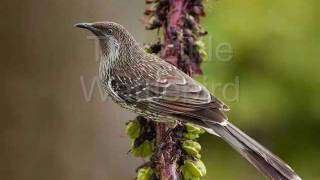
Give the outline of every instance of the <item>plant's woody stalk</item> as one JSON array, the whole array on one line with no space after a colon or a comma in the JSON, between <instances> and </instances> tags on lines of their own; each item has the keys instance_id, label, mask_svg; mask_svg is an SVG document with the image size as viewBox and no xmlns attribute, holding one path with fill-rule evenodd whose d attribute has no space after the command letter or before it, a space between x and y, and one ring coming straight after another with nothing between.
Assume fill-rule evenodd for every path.
<instances>
[{"instance_id":1,"label":"plant's woody stalk","mask_svg":"<svg viewBox=\"0 0 320 180\"><path fill-rule=\"evenodd\" d=\"M176 180L180 179L197 180L203 177L206 173L205 167L200 158L201 145L196 140L200 134L205 133L202 129L190 124L185 124L177 123L174 127L172 123L165 123L165 119L161 122L156 122L147 119L139 115L135 120L130 121L127 125L127 133L133 141L131 152L134 156L141 157L150 157L150 161L146 162L137 169L137 180L160 180ZM157 30L164 34L158 34L159 41L145 46L148 53L158 54L163 59L175 66L189 75L196 74L203 74L200 65L207 57L201 37L207 34L199 23L200 17L205 15L202 0L145 0L147 5L145 12L145 25L147 30Z\"/></svg>"},{"instance_id":2,"label":"plant's woody stalk","mask_svg":"<svg viewBox=\"0 0 320 180\"><path fill-rule=\"evenodd\" d=\"M169 11L166 18L166 23L163 28L164 30L164 46L160 54L161 58L178 67L178 60L180 55L181 49L181 45L178 36L183 33L182 30L183 26L182 20L183 12L184 0L169 0ZM171 128L165 123L160 122L156 124L156 143L159 144L167 143L166 148L163 152L160 159L158 167L158 171L160 172L160 176L161 180L177 180L178 178L176 168L176 161L175 157L172 157L175 152L171 152L174 148L169 146L172 144L167 141L172 141L172 137L165 137L167 133ZM164 139L168 142L163 142Z\"/></svg>"}]
</instances>

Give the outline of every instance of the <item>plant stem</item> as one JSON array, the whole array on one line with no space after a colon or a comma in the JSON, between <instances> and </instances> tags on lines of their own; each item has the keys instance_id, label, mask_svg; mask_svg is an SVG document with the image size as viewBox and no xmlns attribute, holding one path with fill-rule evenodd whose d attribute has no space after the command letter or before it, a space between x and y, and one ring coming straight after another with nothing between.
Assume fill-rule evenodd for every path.
<instances>
[{"instance_id":1,"label":"plant stem","mask_svg":"<svg viewBox=\"0 0 320 180\"><path fill-rule=\"evenodd\" d=\"M204 11L203 0L146 0L147 7L144 12L145 18L145 26L147 30L163 30L162 38L159 37L158 42L147 45L146 48L147 52L154 54L159 54L162 59L175 66L189 75L196 74L203 74L200 65L207 57L201 37L206 35L206 31L203 30L199 22L201 16L205 15ZM200 162L199 145L196 140L202 132L199 128L181 123L177 123L173 128L172 123L156 122L141 117L136 119L143 119L151 123L140 123L145 121L139 121L142 129L147 130L140 132L139 138L133 138L136 145L134 150L140 151L136 149L142 141L154 139L154 147L150 161L138 168L138 175L143 178L145 177L159 180L176 180L182 178L186 178L190 179L190 170L184 163L189 159L189 163ZM188 152L185 148L195 148L192 146L197 146L196 154ZM151 168L153 172L152 177L146 176L145 171ZM150 149L147 148L143 150L139 150L145 153L136 153L137 155L146 154ZM195 180L201 178L203 175L194 176ZM190 144L184 144L187 140Z\"/></svg>"},{"instance_id":2,"label":"plant stem","mask_svg":"<svg viewBox=\"0 0 320 180\"><path fill-rule=\"evenodd\" d=\"M166 18L168 22L164 26L164 47L160 54L161 58L178 67L178 61L180 54L181 50L181 46L180 42L177 37L182 33L182 27L183 23L181 21L184 5L184 0L169 0L169 11ZM160 123L156 123L156 144L161 145L165 143L165 145L159 160L158 171L160 172L160 176L161 180L177 180L178 178L176 167L176 159L173 155L177 152L172 152L174 149L175 143L169 143L173 142L170 133L170 128L167 123L158 122Z\"/></svg>"},{"instance_id":3,"label":"plant stem","mask_svg":"<svg viewBox=\"0 0 320 180\"><path fill-rule=\"evenodd\" d=\"M175 159L174 161L172 161L173 157L171 156L173 152L171 152L173 148L172 148L170 144L171 138L168 133L169 128L167 124L162 122L158 122L160 123L156 123L156 144L158 144L160 149L159 148L161 154L158 157L158 163L157 167L159 172L160 172L160 176L161 180L177 180L176 165Z\"/></svg>"}]
</instances>

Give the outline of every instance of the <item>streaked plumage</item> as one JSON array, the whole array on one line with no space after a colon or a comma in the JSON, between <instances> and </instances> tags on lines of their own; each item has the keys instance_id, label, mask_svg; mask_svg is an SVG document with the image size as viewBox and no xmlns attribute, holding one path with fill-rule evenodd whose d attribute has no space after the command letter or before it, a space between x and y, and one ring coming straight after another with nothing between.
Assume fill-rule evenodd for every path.
<instances>
[{"instance_id":1,"label":"streaked plumage","mask_svg":"<svg viewBox=\"0 0 320 180\"><path fill-rule=\"evenodd\" d=\"M156 121L172 121L177 120L185 122L191 122L207 129L211 129L241 154L259 170L270 179L280 180L285 179L296 180L300 179L290 167L276 156L248 136L229 122L223 112L230 109L224 103L212 95L206 88L172 65L153 55L146 53L137 43L127 30L120 25L112 22L102 22L100 23L94 23L78 24L77 26L91 30L96 35L100 38L100 44L104 57L100 64L99 71L101 82L106 91L116 103L125 108Z\"/></svg>"}]
</instances>

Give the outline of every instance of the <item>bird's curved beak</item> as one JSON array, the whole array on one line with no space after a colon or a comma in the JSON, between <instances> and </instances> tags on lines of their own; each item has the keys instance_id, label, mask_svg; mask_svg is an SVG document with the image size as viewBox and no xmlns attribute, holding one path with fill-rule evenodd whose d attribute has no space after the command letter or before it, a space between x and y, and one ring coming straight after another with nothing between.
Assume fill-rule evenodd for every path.
<instances>
[{"instance_id":1,"label":"bird's curved beak","mask_svg":"<svg viewBox=\"0 0 320 180\"><path fill-rule=\"evenodd\" d=\"M101 30L93 26L93 23L78 23L73 26L77 27L90 30L91 32L98 36L101 36L102 34Z\"/></svg>"}]
</instances>

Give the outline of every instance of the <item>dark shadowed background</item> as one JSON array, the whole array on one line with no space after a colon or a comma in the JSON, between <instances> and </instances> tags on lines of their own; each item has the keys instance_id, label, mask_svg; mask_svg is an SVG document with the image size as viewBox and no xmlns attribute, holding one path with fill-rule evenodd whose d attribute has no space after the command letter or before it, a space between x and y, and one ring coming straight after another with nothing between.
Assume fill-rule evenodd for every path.
<instances>
[{"instance_id":1,"label":"dark shadowed background","mask_svg":"<svg viewBox=\"0 0 320 180\"><path fill-rule=\"evenodd\" d=\"M140 19L144 9L144 0L95 0L91 1L77 0L3 0L0 6L1 19L0 28L1 73L0 104L1 117L0 126L0 180L79 180L134 179L135 169L142 161L127 154L130 142L125 135L125 122L134 118L134 114L124 111L108 100L104 101L95 80L97 69L95 41L88 37L88 33L72 27L76 22L112 20L124 24L139 42L149 42L155 40L155 33L145 31ZM205 76L196 78L204 83L232 108L228 118L285 160L305 179L320 179L320 145L319 141L320 131L320 61L320 47L319 0L281 0L277 1L249 0L240 1L232 0L207 0L207 16L203 21L204 26L208 31L211 37L206 39L210 60L203 64ZM208 173L205 179L263 179L254 168L218 138L204 134L200 139L203 147L202 154L207 167ZM91 84L93 89L91 98L90 90Z\"/></svg>"}]
</instances>

